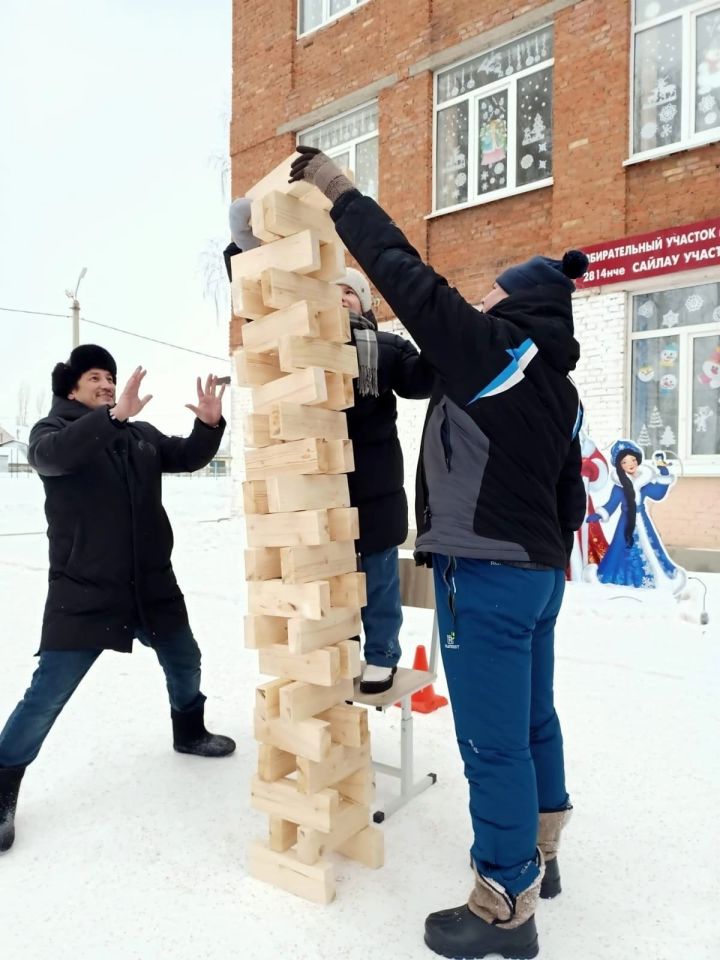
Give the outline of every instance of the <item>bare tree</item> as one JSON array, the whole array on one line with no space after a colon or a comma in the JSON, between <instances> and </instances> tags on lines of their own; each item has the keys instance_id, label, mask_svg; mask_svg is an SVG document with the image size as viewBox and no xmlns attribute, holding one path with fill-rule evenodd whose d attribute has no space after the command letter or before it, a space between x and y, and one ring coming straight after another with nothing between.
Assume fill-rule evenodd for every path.
<instances>
[{"instance_id":1,"label":"bare tree","mask_svg":"<svg viewBox=\"0 0 720 960\"><path fill-rule=\"evenodd\" d=\"M31 392L29 384L23 381L18 390L18 401L17 424L20 426L28 426L28 415Z\"/></svg>"},{"instance_id":2,"label":"bare tree","mask_svg":"<svg viewBox=\"0 0 720 960\"><path fill-rule=\"evenodd\" d=\"M46 398L47 394L44 387L36 392L35 405L36 413L38 417L42 417L46 412Z\"/></svg>"},{"instance_id":3,"label":"bare tree","mask_svg":"<svg viewBox=\"0 0 720 960\"><path fill-rule=\"evenodd\" d=\"M219 324L221 316L226 319L229 308L229 285L223 257L224 242L216 238L207 241L205 249L200 255L200 269L203 281L203 293L205 298L213 302L215 311L216 320Z\"/></svg>"}]
</instances>

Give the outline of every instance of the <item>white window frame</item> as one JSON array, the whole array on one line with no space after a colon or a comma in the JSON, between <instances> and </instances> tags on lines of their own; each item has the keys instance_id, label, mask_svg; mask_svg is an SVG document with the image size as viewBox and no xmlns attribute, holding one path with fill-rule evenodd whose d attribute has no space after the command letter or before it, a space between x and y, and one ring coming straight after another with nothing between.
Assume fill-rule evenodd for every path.
<instances>
[{"instance_id":1,"label":"white window frame","mask_svg":"<svg viewBox=\"0 0 720 960\"><path fill-rule=\"evenodd\" d=\"M322 14L322 20L320 24L305 31L301 32L300 27L302 22L303 4L303 0L297 0L297 38L300 39L308 36L343 17L359 7L364 5L371 0L350 0L349 6L335 14L330 15L330 0L322 0L323 13Z\"/></svg>"},{"instance_id":2,"label":"white window frame","mask_svg":"<svg viewBox=\"0 0 720 960\"><path fill-rule=\"evenodd\" d=\"M554 181L552 176L518 187L509 187L478 197L476 189L478 170L477 127L477 102L502 90L508 90L507 117L513 119L513 126L508 122L507 168L509 173L511 166L515 177L516 141L515 133L517 80L547 69L552 69L554 82L554 56L546 60L487 85L438 104L438 89L440 75L457 68L499 48L518 41L543 29L554 29L553 23L543 23L524 33L474 54L470 57L452 63L435 72L433 80L432 179L432 212L424 218L429 219L471 207L482 205L509 197L552 186ZM436 176L438 115L441 111L464 101L468 99L468 200L462 203L437 208Z\"/></svg>"},{"instance_id":3,"label":"white window frame","mask_svg":"<svg viewBox=\"0 0 720 960\"><path fill-rule=\"evenodd\" d=\"M635 19L637 0L633 0L631 8L630 88L629 158L622 165L627 166L701 146L720 140L720 125L707 133L692 134L695 120L696 102L696 83L695 68L697 31L695 24L698 17L713 10L720 12L720 3L716 0L697 0L681 10L676 10L659 17L636 24ZM635 116L635 91L634 87L636 38L639 33L674 20L682 20L682 93L680 102L681 114L681 138L678 142L638 152L634 152Z\"/></svg>"},{"instance_id":4,"label":"white window frame","mask_svg":"<svg viewBox=\"0 0 720 960\"><path fill-rule=\"evenodd\" d=\"M705 477L720 476L720 455L692 455L692 428L693 342L697 337L720 336L720 323L695 324L647 331L633 331L634 312L634 298L656 293L708 283L720 284L720 276L691 278L685 277L675 282L645 284L627 294L627 317L626 382L628 386L626 394L625 417L626 435L631 436L633 407L634 373L633 346L635 342L642 340L674 337L679 343L678 390L678 425L676 451L681 460L682 475ZM716 414L720 416L720 405Z\"/></svg>"},{"instance_id":5,"label":"white window frame","mask_svg":"<svg viewBox=\"0 0 720 960\"><path fill-rule=\"evenodd\" d=\"M296 136L296 143L301 144L301 138L310 134L319 128L342 121L346 117L359 111L375 105L378 111L378 126L376 130L371 132L343 142L332 148L324 151L329 158L335 158L345 153L349 153L349 167L352 172L356 173L356 149L359 144L364 143L372 139L378 139L378 193L380 180L379 173L380 160L379 153L379 110L378 99L366 102L315 124L298 132Z\"/></svg>"}]
</instances>

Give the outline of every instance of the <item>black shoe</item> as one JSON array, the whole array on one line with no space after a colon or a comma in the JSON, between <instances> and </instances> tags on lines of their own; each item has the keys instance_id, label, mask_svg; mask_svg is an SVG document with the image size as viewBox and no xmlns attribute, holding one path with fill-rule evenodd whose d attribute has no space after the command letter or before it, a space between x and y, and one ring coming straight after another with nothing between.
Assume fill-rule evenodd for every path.
<instances>
[{"instance_id":1,"label":"black shoe","mask_svg":"<svg viewBox=\"0 0 720 960\"><path fill-rule=\"evenodd\" d=\"M502 927L488 923L475 914L465 904L460 907L430 914L425 921L425 944L438 955L456 960L475 960L493 953L514 960L530 960L538 955L539 949L535 919L531 917L519 926L508 930Z\"/></svg>"},{"instance_id":2,"label":"black shoe","mask_svg":"<svg viewBox=\"0 0 720 960\"><path fill-rule=\"evenodd\" d=\"M0 768L0 854L6 852L12 847L15 837L15 827L14 822L18 796L21 783L26 767L16 767Z\"/></svg>"},{"instance_id":3,"label":"black shoe","mask_svg":"<svg viewBox=\"0 0 720 960\"><path fill-rule=\"evenodd\" d=\"M367 664L363 670L359 687L361 693L370 694L379 694L388 690L392 687L397 668L396 666L391 667L379 667ZM372 679L365 679L369 672ZM376 679L373 675L378 673L381 675Z\"/></svg>"},{"instance_id":4,"label":"black shoe","mask_svg":"<svg viewBox=\"0 0 720 960\"><path fill-rule=\"evenodd\" d=\"M236 748L236 742L228 737L209 733L206 729L204 723L204 703L200 707L190 712L171 711L173 729L174 747L175 751L182 753L206 757L222 757L232 754Z\"/></svg>"},{"instance_id":5,"label":"black shoe","mask_svg":"<svg viewBox=\"0 0 720 960\"><path fill-rule=\"evenodd\" d=\"M545 861L545 870L541 884L539 897L543 899L551 899L560 894L562 889L561 884L559 866L557 856L552 859Z\"/></svg>"}]
</instances>

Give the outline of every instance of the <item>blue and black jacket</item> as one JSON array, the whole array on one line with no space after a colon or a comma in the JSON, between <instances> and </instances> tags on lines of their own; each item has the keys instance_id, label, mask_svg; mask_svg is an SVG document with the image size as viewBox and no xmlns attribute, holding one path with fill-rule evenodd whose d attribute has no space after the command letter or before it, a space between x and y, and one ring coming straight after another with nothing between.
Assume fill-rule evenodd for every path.
<instances>
[{"instance_id":1,"label":"blue and black jacket","mask_svg":"<svg viewBox=\"0 0 720 960\"><path fill-rule=\"evenodd\" d=\"M573 336L571 292L558 283L510 295L485 314L478 311L422 260L396 225L372 199L352 190L342 195L331 211L337 231L348 249L411 334L438 376L426 418L417 481L416 506L419 551L457 556L565 568L574 533L585 517L585 493L580 473L581 455L577 436L582 416L577 390L568 375L579 359L579 347Z\"/></svg>"}]
</instances>

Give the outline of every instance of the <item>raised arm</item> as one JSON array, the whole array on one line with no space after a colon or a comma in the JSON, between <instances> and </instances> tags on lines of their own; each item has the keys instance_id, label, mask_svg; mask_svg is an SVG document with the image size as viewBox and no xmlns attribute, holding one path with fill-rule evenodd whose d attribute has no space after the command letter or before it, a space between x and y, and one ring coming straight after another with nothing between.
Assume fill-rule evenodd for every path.
<instances>
[{"instance_id":1,"label":"raised arm","mask_svg":"<svg viewBox=\"0 0 720 960\"><path fill-rule=\"evenodd\" d=\"M436 375L435 370L410 342L401 337L397 337L395 357L395 363L393 368L392 387L394 391L398 396L408 399L427 399L431 394Z\"/></svg>"}]
</instances>

